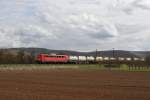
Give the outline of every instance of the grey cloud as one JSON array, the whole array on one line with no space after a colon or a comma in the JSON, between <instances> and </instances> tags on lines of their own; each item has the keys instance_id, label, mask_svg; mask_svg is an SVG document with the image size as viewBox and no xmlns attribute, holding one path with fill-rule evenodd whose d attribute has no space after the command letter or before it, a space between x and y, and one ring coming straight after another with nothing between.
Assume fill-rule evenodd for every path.
<instances>
[{"instance_id":1,"label":"grey cloud","mask_svg":"<svg viewBox=\"0 0 150 100\"><path fill-rule=\"evenodd\" d=\"M144 38L149 37L148 33L150 32L149 28L150 22L148 17L150 14L144 9L149 7L144 0L137 1L133 0L129 1L125 0L83 0L85 1L77 0L54 0L56 1L48 0L13 0L9 1L5 0L1 0L0 7L0 47L23 47L21 46L29 47L33 46L49 48L54 49L69 49L80 50L84 49L89 50L97 48L101 48L108 49L114 47L122 49L133 49L150 48L147 44L148 40L144 40ZM136 37L136 40L131 38ZM138 41L142 41L142 44Z\"/></svg>"},{"instance_id":2,"label":"grey cloud","mask_svg":"<svg viewBox=\"0 0 150 100\"><path fill-rule=\"evenodd\" d=\"M132 3L135 7L140 8L146 10L150 10L150 2L149 5L145 5L142 3L146 3L144 2L149 0L136 0Z\"/></svg>"},{"instance_id":3,"label":"grey cloud","mask_svg":"<svg viewBox=\"0 0 150 100\"><path fill-rule=\"evenodd\" d=\"M102 28L99 32L94 32L96 33L93 32L89 33L87 32L88 35L96 39L106 40L106 39L115 37L115 36L111 34L111 33L106 30Z\"/></svg>"},{"instance_id":4,"label":"grey cloud","mask_svg":"<svg viewBox=\"0 0 150 100\"><path fill-rule=\"evenodd\" d=\"M19 31L15 34L19 34L17 35L21 43L27 45L32 43L41 42L39 40L44 37L43 36L43 35L40 34L36 32L24 31Z\"/></svg>"},{"instance_id":5,"label":"grey cloud","mask_svg":"<svg viewBox=\"0 0 150 100\"><path fill-rule=\"evenodd\" d=\"M144 31L140 29L142 28L143 29L147 28L146 27L142 25L138 25L134 24L136 25L133 24L133 25L120 24L116 25L117 30L121 33L125 35L129 34L127 35L136 34L139 32Z\"/></svg>"},{"instance_id":6,"label":"grey cloud","mask_svg":"<svg viewBox=\"0 0 150 100\"><path fill-rule=\"evenodd\" d=\"M123 2L126 0L118 0L118 3L117 4L121 3L120 2L124 3L124 5L116 5L119 6L119 10L121 10L125 13L129 15L132 15L140 9L142 10L146 10L149 11L150 9L150 4L149 0L134 0ZM123 7L120 7L121 6Z\"/></svg>"},{"instance_id":7,"label":"grey cloud","mask_svg":"<svg viewBox=\"0 0 150 100\"><path fill-rule=\"evenodd\" d=\"M126 8L122 10L127 14L130 15L133 13L133 9L131 8Z\"/></svg>"}]
</instances>

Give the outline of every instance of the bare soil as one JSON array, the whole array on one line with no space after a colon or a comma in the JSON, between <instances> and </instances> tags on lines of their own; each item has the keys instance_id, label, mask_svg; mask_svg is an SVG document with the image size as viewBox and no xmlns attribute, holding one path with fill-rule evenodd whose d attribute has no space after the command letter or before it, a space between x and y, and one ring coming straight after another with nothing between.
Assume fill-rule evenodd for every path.
<instances>
[{"instance_id":1,"label":"bare soil","mask_svg":"<svg viewBox=\"0 0 150 100\"><path fill-rule=\"evenodd\" d=\"M0 100L150 100L150 72L133 72L113 71L91 70L68 69L50 69L52 70L48 70L18 71L0 71Z\"/></svg>"}]
</instances>

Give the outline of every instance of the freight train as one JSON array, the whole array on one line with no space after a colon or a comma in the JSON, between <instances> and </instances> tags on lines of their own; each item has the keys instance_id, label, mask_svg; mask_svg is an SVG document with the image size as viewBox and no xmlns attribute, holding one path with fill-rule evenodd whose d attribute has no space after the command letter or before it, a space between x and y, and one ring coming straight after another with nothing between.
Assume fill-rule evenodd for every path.
<instances>
[{"instance_id":1,"label":"freight train","mask_svg":"<svg viewBox=\"0 0 150 100\"><path fill-rule=\"evenodd\" d=\"M36 59L37 63L43 64L46 63L70 63L75 64L82 63L86 64L84 63L88 64L95 63L112 62L144 62L145 60L144 58L132 57L109 57L93 56L78 56L64 55L48 54L39 54Z\"/></svg>"}]
</instances>

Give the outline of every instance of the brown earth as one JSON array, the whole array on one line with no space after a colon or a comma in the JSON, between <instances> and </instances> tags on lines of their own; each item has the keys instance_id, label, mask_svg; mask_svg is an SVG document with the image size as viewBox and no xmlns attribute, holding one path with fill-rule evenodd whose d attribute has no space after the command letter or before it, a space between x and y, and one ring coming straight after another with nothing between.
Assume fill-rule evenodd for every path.
<instances>
[{"instance_id":1,"label":"brown earth","mask_svg":"<svg viewBox=\"0 0 150 100\"><path fill-rule=\"evenodd\" d=\"M150 72L127 72L111 71L89 70L67 69L52 69L50 70L45 70L23 71L0 71L0 100L150 100Z\"/></svg>"}]
</instances>

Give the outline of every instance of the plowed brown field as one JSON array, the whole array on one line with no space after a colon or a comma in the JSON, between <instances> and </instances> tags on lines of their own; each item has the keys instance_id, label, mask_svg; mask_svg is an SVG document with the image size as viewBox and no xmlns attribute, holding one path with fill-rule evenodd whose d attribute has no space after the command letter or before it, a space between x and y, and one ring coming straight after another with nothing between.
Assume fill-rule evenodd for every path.
<instances>
[{"instance_id":1,"label":"plowed brown field","mask_svg":"<svg viewBox=\"0 0 150 100\"><path fill-rule=\"evenodd\" d=\"M68 69L53 69L49 70L45 70L23 71L0 71L0 100L150 100L150 72L128 72L110 71L92 70L88 70Z\"/></svg>"}]
</instances>

